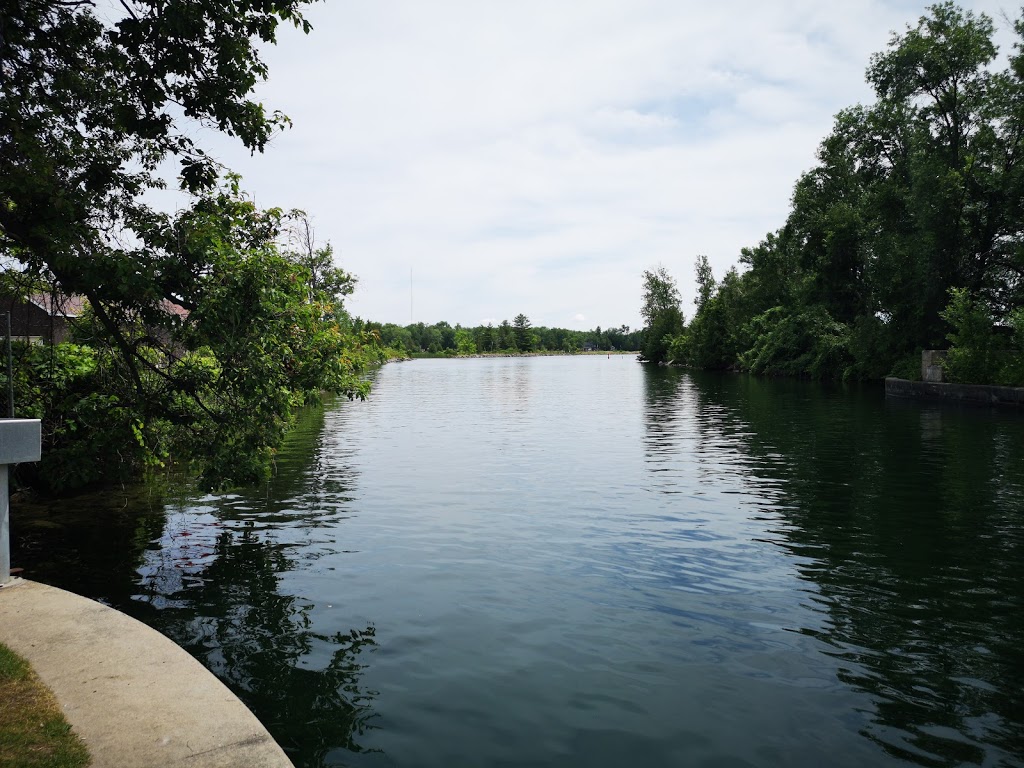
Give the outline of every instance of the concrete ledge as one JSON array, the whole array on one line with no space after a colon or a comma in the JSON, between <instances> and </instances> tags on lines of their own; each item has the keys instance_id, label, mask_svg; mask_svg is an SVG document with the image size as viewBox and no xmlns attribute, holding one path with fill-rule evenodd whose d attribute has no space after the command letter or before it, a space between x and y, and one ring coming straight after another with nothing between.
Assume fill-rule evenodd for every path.
<instances>
[{"instance_id":1,"label":"concrete ledge","mask_svg":"<svg viewBox=\"0 0 1024 768\"><path fill-rule=\"evenodd\" d=\"M30 581L17 580L0 589L0 641L27 659L61 704L66 717L91 751L93 768L179 766L210 768L241 766L257 768L293 768L292 764L259 721L232 692L190 655L162 634L115 610L69 592Z\"/></svg>"},{"instance_id":2,"label":"concrete ledge","mask_svg":"<svg viewBox=\"0 0 1024 768\"><path fill-rule=\"evenodd\" d=\"M887 396L923 399L1016 408L1024 408L1024 388L914 381L895 378L885 378L885 391Z\"/></svg>"}]
</instances>

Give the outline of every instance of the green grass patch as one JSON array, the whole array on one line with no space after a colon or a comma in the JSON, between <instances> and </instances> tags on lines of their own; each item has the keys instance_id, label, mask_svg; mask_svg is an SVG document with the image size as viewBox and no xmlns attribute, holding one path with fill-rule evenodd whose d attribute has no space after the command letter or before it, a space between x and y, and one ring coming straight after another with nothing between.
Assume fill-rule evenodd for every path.
<instances>
[{"instance_id":1,"label":"green grass patch","mask_svg":"<svg viewBox=\"0 0 1024 768\"><path fill-rule=\"evenodd\" d=\"M54 696L40 681L27 662L4 645L0 644L0 768L79 768L89 765L90 759L84 744L67 723Z\"/></svg>"}]
</instances>

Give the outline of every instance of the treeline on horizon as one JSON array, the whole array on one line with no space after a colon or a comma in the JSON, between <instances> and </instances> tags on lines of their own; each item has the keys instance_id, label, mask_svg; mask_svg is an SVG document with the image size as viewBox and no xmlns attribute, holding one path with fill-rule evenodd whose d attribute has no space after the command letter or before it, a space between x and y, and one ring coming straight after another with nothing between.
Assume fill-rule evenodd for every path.
<instances>
[{"instance_id":1,"label":"treeline on horizon","mask_svg":"<svg viewBox=\"0 0 1024 768\"><path fill-rule=\"evenodd\" d=\"M650 362L672 362L703 369L734 369L772 375L870 379L892 374L919 379L920 349L951 349L945 368L954 381L1024 385L1024 54L1019 38L1003 70L995 69L994 23L988 16L964 11L951 2L932 5L916 25L893 37L887 50L872 56L865 76L877 95L874 105L849 107L837 114L832 132L819 144L817 164L797 180L787 221L755 246L742 249L737 267L716 279L705 256L696 259L696 314L686 323L673 277L662 267L645 272L644 315L647 333L641 355ZM1014 25L1018 38L1024 34L1023 19Z\"/></svg>"},{"instance_id":2,"label":"treeline on horizon","mask_svg":"<svg viewBox=\"0 0 1024 768\"><path fill-rule=\"evenodd\" d=\"M430 325L420 322L404 326L388 323L383 324L356 318L352 321L356 332L374 332L380 337L383 346L399 354L413 355L470 355L492 353L514 354L519 353L553 352L574 353L586 351L639 351L643 333L641 329L631 330L627 325L603 330L599 325L594 329L585 331L560 328L533 327L525 314L518 314L511 323L506 319L495 326L491 323L474 327L453 326L444 320Z\"/></svg>"}]
</instances>

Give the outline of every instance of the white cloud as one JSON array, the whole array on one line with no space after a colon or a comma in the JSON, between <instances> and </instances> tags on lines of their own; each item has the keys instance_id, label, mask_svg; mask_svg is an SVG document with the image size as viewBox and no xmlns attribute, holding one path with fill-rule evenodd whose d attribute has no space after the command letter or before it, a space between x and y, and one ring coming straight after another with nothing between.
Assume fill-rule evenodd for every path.
<instances>
[{"instance_id":1,"label":"white cloud","mask_svg":"<svg viewBox=\"0 0 1024 768\"><path fill-rule=\"evenodd\" d=\"M809 0L698 4L659 0L595 0L589 3L484 3L464 1L359 3L353 0L309 7L314 32L308 37L283 28L279 45L267 53L272 79L259 93L266 105L289 113L295 127L277 137L265 155L251 159L216 134L209 137L218 155L239 171L260 204L303 208L314 216L318 236L332 241L344 267L361 277L350 306L356 313L382 321L409 322L410 267L415 273L414 319L475 324L478 318L510 318L523 311L536 326L588 319L602 326L639 325L640 273L660 261L675 275L691 310L693 259L707 253L718 276L735 262L741 247L752 245L783 223L793 183L814 161L814 152L839 109L871 98L862 76L870 54L884 48L892 32L917 19L927 3L871 0L836 5ZM994 1L966 4L1000 18Z\"/></svg>"}]
</instances>

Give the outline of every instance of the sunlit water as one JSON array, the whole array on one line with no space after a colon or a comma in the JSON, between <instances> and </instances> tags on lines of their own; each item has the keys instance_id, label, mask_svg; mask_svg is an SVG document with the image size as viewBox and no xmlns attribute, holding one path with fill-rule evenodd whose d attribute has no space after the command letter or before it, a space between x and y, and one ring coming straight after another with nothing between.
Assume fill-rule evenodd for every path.
<instances>
[{"instance_id":1,"label":"sunlit water","mask_svg":"<svg viewBox=\"0 0 1024 768\"><path fill-rule=\"evenodd\" d=\"M299 766L747 766L1024 765L1024 417L1014 414L887 401L879 388L856 390L645 368L627 357L424 360L384 367L366 403L337 402L305 416L279 460L275 479L267 486L222 496L148 487L45 508L14 507L15 560L32 576L103 600L161 630L198 657L253 709Z\"/></svg>"}]
</instances>

